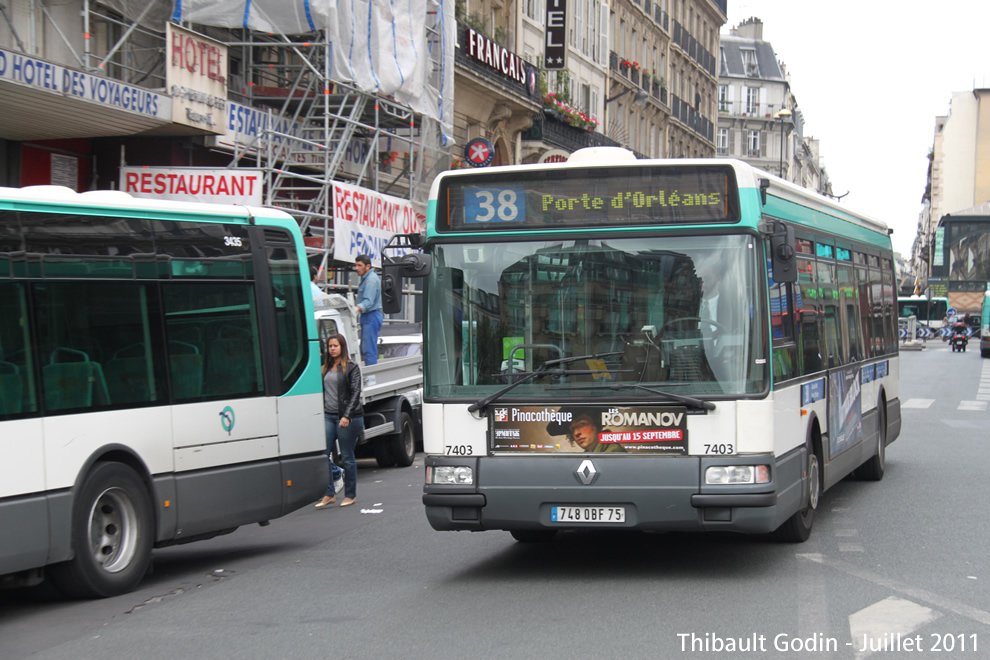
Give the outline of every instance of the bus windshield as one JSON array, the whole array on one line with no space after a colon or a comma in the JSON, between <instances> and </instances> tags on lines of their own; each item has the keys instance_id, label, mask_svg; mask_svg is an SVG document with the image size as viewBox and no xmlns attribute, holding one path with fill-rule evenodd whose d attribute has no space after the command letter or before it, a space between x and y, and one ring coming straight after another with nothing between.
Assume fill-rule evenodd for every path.
<instances>
[{"instance_id":1,"label":"bus windshield","mask_svg":"<svg viewBox=\"0 0 990 660\"><path fill-rule=\"evenodd\" d=\"M566 370L522 383L505 398L554 399L611 395L624 399L651 397L650 392L613 385L631 382L685 395L738 395L763 393L769 385L765 298L760 243L753 235L681 236L436 244L428 298L426 396L474 399L493 393L551 360L588 355L588 359L566 363Z\"/></svg>"}]
</instances>

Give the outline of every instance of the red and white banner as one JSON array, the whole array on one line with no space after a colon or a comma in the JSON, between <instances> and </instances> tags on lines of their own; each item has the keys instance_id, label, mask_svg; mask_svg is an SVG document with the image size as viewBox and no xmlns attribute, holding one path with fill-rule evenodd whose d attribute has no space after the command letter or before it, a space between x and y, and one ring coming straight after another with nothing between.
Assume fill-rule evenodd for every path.
<instances>
[{"instance_id":1,"label":"red and white banner","mask_svg":"<svg viewBox=\"0 0 990 660\"><path fill-rule=\"evenodd\" d=\"M263 202L262 188L264 179L262 170L251 169L170 168L154 167L121 167L120 172L120 189L136 197L184 201L261 206Z\"/></svg>"},{"instance_id":2,"label":"red and white banner","mask_svg":"<svg viewBox=\"0 0 990 660\"><path fill-rule=\"evenodd\" d=\"M333 197L334 239L334 259L352 263L357 255L367 254L375 267L381 267L382 249L394 234L423 233L425 226L425 215L417 210L410 201L380 193L356 186L331 180ZM402 251L390 252L390 256L401 255Z\"/></svg>"}]
</instances>

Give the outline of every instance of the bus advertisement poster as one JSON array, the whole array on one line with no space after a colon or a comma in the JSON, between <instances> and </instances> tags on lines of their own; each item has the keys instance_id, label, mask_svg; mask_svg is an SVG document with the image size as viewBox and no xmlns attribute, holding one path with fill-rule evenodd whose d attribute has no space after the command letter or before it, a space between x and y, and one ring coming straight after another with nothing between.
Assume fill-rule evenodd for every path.
<instances>
[{"instance_id":1,"label":"bus advertisement poster","mask_svg":"<svg viewBox=\"0 0 990 660\"><path fill-rule=\"evenodd\" d=\"M861 402L861 374L858 365L847 369L833 371L829 376L828 414L830 457L834 457L849 447L860 442L862 437Z\"/></svg>"},{"instance_id":2,"label":"bus advertisement poster","mask_svg":"<svg viewBox=\"0 0 990 660\"><path fill-rule=\"evenodd\" d=\"M687 416L685 408L673 406L624 406L620 407L592 406L495 406L491 421L491 446L494 451L538 453L635 453L684 455L688 454Z\"/></svg>"}]
</instances>

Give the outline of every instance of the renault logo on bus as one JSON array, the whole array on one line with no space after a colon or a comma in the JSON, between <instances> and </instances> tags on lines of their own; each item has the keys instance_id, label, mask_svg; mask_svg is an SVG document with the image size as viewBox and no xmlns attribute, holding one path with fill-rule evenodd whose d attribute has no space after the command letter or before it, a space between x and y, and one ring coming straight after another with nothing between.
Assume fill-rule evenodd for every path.
<instances>
[{"instance_id":1,"label":"renault logo on bus","mask_svg":"<svg viewBox=\"0 0 990 660\"><path fill-rule=\"evenodd\" d=\"M580 465L576 472L577 478L585 485L589 485L594 481L597 476L598 472L591 460L585 459Z\"/></svg>"}]
</instances>

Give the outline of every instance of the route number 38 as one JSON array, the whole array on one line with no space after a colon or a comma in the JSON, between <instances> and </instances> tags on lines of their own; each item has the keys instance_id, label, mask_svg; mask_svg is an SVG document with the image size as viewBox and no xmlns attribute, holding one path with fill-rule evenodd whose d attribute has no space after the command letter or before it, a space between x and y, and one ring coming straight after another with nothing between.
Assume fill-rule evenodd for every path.
<instances>
[{"instance_id":1,"label":"route number 38","mask_svg":"<svg viewBox=\"0 0 990 660\"><path fill-rule=\"evenodd\" d=\"M478 205L483 212L475 217L476 222L488 222L494 220L497 215L498 220L508 222L516 220L519 214L517 203L518 196L515 190L506 189L499 192L497 196L491 191L487 190L475 191Z\"/></svg>"}]
</instances>

